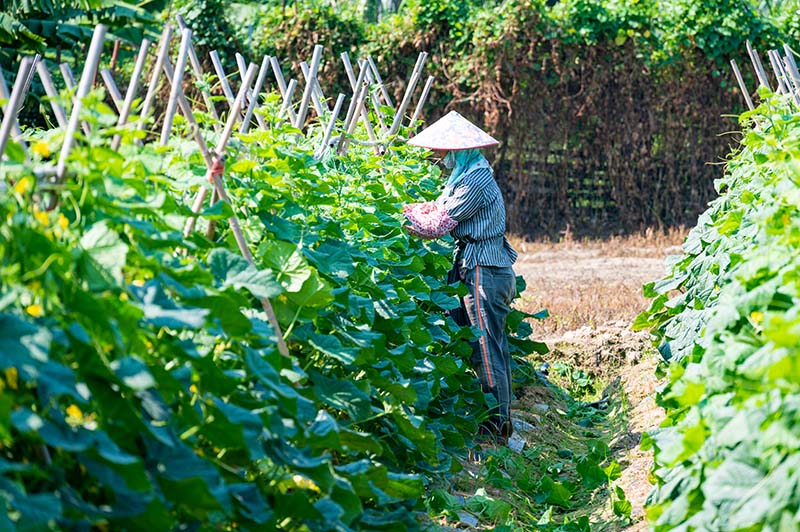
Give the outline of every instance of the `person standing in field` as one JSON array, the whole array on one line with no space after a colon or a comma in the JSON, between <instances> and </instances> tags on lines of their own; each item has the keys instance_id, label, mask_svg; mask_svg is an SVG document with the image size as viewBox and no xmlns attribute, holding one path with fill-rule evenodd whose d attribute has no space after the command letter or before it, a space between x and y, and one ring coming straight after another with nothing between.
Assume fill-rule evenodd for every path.
<instances>
[{"instance_id":1,"label":"person standing in field","mask_svg":"<svg viewBox=\"0 0 800 532\"><path fill-rule=\"evenodd\" d=\"M479 427L479 435L493 438L497 443L505 444L513 431L510 414L512 394L511 361L506 331L506 319L516 292L516 277L512 267L518 255L505 237L506 216L504 202L490 165L478 149L498 145L496 140L453 110L409 140L409 144L430 149L451 172L440 195L435 202L406 205L404 212L410 223L407 228L410 233L423 238L438 238L450 232L456 243L454 266L447 280L452 283L460 280L468 287L468 293L461 298L461 307L451 314L459 325L476 327L481 333L472 343L471 361L484 392L493 396L496 403Z\"/></svg>"}]
</instances>

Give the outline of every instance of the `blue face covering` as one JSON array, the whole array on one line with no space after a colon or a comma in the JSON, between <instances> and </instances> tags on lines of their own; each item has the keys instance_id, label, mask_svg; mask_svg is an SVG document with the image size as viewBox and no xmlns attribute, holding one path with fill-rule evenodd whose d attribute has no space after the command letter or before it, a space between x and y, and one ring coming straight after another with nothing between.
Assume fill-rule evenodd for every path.
<instances>
[{"instance_id":1,"label":"blue face covering","mask_svg":"<svg viewBox=\"0 0 800 532\"><path fill-rule=\"evenodd\" d=\"M491 169L488 162L478 149L467 149L469 150L448 151L442 162L446 168L453 168L445 186L451 188L457 186L465 176L475 169L482 168Z\"/></svg>"}]
</instances>

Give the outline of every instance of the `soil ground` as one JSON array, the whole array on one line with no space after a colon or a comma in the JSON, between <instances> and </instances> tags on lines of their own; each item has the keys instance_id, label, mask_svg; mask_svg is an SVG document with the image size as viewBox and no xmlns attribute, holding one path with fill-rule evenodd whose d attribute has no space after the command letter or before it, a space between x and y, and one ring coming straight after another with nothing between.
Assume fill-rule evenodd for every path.
<instances>
[{"instance_id":1,"label":"soil ground","mask_svg":"<svg viewBox=\"0 0 800 532\"><path fill-rule=\"evenodd\" d=\"M521 252L515 270L526 279L527 288L521 298L521 307L532 313L547 308L551 317L534 325L535 334L552 349L545 359L552 363L560 360L581 369L605 386L618 386L623 407L613 422L617 432L610 438L610 451L622 467L622 477L616 481L632 505L632 524L624 530L639 532L647 529L642 506L651 488L648 478L653 453L640 450L641 434L661 424L665 413L654 402L655 391L659 383L655 375L658 357L645 332L632 332L631 325L637 314L646 309L648 303L642 295L642 285L660 278L665 274L665 256L679 253L684 230L676 230L668 233L650 233L637 237L613 239L609 241L567 241L556 244L516 242Z\"/></svg>"},{"instance_id":2,"label":"soil ground","mask_svg":"<svg viewBox=\"0 0 800 532\"><path fill-rule=\"evenodd\" d=\"M520 253L515 269L525 280L527 286L516 306L533 314L547 308L550 317L533 323L534 339L547 343L550 353L528 357L531 364L520 368L526 376L516 388L512 411L515 433L509 446L483 446L484 459L462 460L463 471L454 477L437 504L448 509L435 523L439 530L493 530L510 517L515 530L570 529L558 525L585 522L577 530L638 532L647 530L643 507L651 486L648 480L653 454L640 450L641 434L658 426L665 416L654 400L658 382L655 371L659 358L646 333L631 331L632 320L649 304L642 294L642 285L664 276L666 255L678 253L686 232L679 230L599 241L573 241L567 234L561 243L511 242ZM608 447L608 454L596 464L606 468L619 463L620 477L592 486L579 465L597 449L598 441ZM613 513L614 504L625 504L615 490L620 487L631 506L630 519ZM543 478L560 486L570 486L567 500L544 488Z\"/></svg>"}]
</instances>

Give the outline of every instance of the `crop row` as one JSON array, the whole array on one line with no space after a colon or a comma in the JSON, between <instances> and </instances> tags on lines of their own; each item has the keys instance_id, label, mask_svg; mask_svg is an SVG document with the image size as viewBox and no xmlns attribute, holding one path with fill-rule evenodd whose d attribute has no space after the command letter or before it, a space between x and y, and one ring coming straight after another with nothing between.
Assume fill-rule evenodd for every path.
<instances>
[{"instance_id":1,"label":"crop row","mask_svg":"<svg viewBox=\"0 0 800 532\"><path fill-rule=\"evenodd\" d=\"M800 439L797 422L800 411L800 190L800 116L784 98L763 93L762 105L740 117L744 130L741 146L729 159L724 176L715 183L719 196L701 216L683 245L683 254L670 260L671 272L661 281L645 286L646 294L653 298L650 309L637 319L638 328L651 328L669 365L666 384L659 392L658 403L666 409L667 419L660 428L649 433L643 442L654 449L656 489L649 496L647 514L656 531L693 530L726 531L743 530L795 530L799 527Z\"/></svg>"},{"instance_id":2,"label":"crop row","mask_svg":"<svg viewBox=\"0 0 800 532\"><path fill-rule=\"evenodd\" d=\"M183 238L192 191L207 185L204 162L191 143L177 134L166 148L134 143L135 132L106 127L117 120L93 96L83 114L91 132L70 152L68 179L62 184L36 179L32 169L57 155L64 134L57 130L33 133L30 162L12 141L0 171L8 187L0 200L0 497L0 529L195 529L306 530L411 529L419 527L420 498L430 480L457 470L486 403L468 366L470 330L457 327L444 311L457 305L456 288L442 283L450 266L450 244L410 240L402 227L402 204L435 196L439 172L412 147L392 147L382 158L365 148L320 161L312 156L316 140L288 126L276 126L232 139L224 180L232 203L219 202L198 213L198 230ZM530 327L516 311L509 318L513 352L528 354L545 346L527 340ZM278 354L275 335L258 300L271 300L291 356ZM255 260L252 266L240 256L227 220L236 213ZM120 150L108 149L112 136L123 133ZM217 231L204 231L213 220Z\"/></svg>"}]
</instances>

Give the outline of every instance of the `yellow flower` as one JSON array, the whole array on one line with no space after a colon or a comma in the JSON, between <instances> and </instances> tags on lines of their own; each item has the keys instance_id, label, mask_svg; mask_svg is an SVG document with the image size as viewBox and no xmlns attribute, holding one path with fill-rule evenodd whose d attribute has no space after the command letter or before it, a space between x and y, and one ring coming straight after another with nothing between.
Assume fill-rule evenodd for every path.
<instances>
[{"instance_id":1,"label":"yellow flower","mask_svg":"<svg viewBox=\"0 0 800 532\"><path fill-rule=\"evenodd\" d=\"M144 280L140 279L136 279L132 281L132 284L137 287L142 287L144 284Z\"/></svg>"},{"instance_id":2,"label":"yellow flower","mask_svg":"<svg viewBox=\"0 0 800 532\"><path fill-rule=\"evenodd\" d=\"M40 210L38 207L34 206L34 216L37 221L41 224L45 226L50 226L50 221L49 217L47 213Z\"/></svg>"},{"instance_id":3,"label":"yellow flower","mask_svg":"<svg viewBox=\"0 0 800 532\"><path fill-rule=\"evenodd\" d=\"M73 418L79 422L83 420L83 413L77 405L73 404L66 408L66 413L72 418Z\"/></svg>"},{"instance_id":4,"label":"yellow flower","mask_svg":"<svg viewBox=\"0 0 800 532\"><path fill-rule=\"evenodd\" d=\"M51 154L48 143L43 140L41 140L33 144L31 148L33 152L43 158L48 158Z\"/></svg>"},{"instance_id":5,"label":"yellow flower","mask_svg":"<svg viewBox=\"0 0 800 532\"><path fill-rule=\"evenodd\" d=\"M19 180L15 183L13 189L15 193L22 195L26 193L31 190L32 186L32 181L27 175Z\"/></svg>"},{"instance_id":6,"label":"yellow flower","mask_svg":"<svg viewBox=\"0 0 800 532\"><path fill-rule=\"evenodd\" d=\"M27 307L26 306L26 311L30 316L35 317L39 317L43 315L43 310L41 306L37 304L32 304Z\"/></svg>"},{"instance_id":7,"label":"yellow flower","mask_svg":"<svg viewBox=\"0 0 800 532\"><path fill-rule=\"evenodd\" d=\"M313 480L307 478L296 474L292 476L292 480L297 487L303 489L319 492L320 489Z\"/></svg>"},{"instance_id":8,"label":"yellow flower","mask_svg":"<svg viewBox=\"0 0 800 532\"><path fill-rule=\"evenodd\" d=\"M754 311L755 312L751 312L750 317L755 324L760 324L764 319L764 315L762 312Z\"/></svg>"},{"instance_id":9,"label":"yellow flower","mask_svg":"<svg viewBox=\"0 0 800 532\"><path fill-rule=\"evenodd\" d=\"M16 390L18 389L18 373L16 367L10 367L5 370L5 378L8 385L11 389Z\"/></svg>"},{"instance_id":10,"label":"yellow flower","mask_svg":"<svg viewBox=\"0 0 800 532\"><path fill-rule=\"evenodd\" d=\"M69 224L69 220L62 214L64 213L59 213L58 220L57 222L60 227L62 230L66 230Z\"/></svg>"},{"instance_id":11,"label":"yellow flower","mask_svg":"<svg viewBox=\"0 0 800 532\"><path fill-rule=\"evenodd\" d=\"M190 392L194 393L194 394L198 393L198 389L197 389L196 385L192 384L189 388Z\"/></svg>"}]
</instances>

